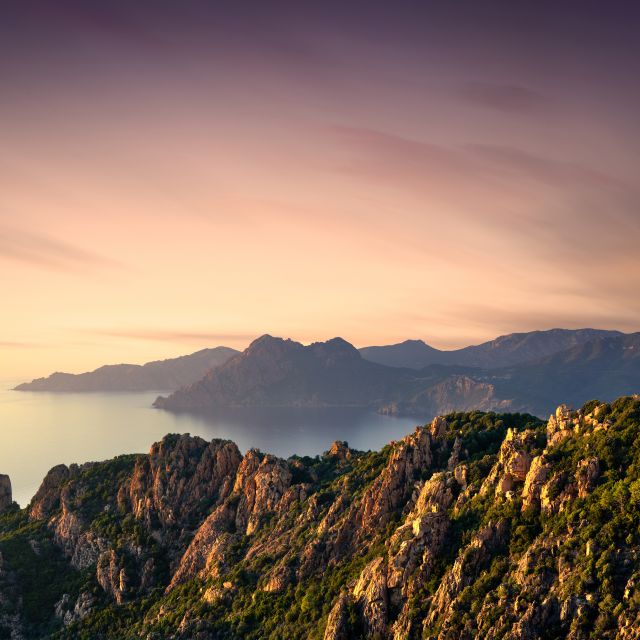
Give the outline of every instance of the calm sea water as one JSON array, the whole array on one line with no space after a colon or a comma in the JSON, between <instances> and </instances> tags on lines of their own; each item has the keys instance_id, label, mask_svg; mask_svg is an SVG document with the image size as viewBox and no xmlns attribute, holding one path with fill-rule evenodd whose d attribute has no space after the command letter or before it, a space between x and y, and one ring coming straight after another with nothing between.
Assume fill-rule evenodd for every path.
<instances>
[{"instance_id":1,"label":"calm sea water","mask_svg":"<svg viewBox=\"0 0 640 640\"><path fill-rule=\"evenodd\" d=\"M365 450L380 448L389 441L404 436L414 428L416 419L386 417L354 409L307 410L303 409L246 409L214 413L190 414L174 414L150 407L158 392L60 394L10 391L17 382L0 382L0 473L10 474L13 487L14 499L23 506L29 502L47 471L56 464L102 460L124 453L147 452L152 443L169 433L188 433L208 439L227 438L235 441L243 452L252 447L284 457L294 454L315 455L327 450L335 439L347 440L352 447Z\"/></svg>"}]
</instances>

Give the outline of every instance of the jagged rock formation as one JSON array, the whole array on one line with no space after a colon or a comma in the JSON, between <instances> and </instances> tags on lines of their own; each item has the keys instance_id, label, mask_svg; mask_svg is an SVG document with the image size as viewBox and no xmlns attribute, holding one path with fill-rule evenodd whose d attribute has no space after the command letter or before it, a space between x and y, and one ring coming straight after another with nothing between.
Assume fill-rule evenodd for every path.
<instances>
[{"instance_id":1,"label":"jagged rock formation","mask_svg":"<svg viewBox=\"0 0 640 640\"><path fill-rule=\"evenodd\" d=\"M8 509L13 503L11 482L9 476L4 474L0 474L0 513Z\"/></svg>"},{"instance_id":2,"label":"jagged rock formation","mask_svg":"<svg viewBox=\"0 0 640 640\"><path fill-rule=\"evenodd\" d=\"M120 509L131 512L136 519L144 521L147 527L159 536L164 536L175 530L183 530L199 520L211 504L230 493L232 480L243 458L236 445L230 441L218 440L208 442L201 438L183 435L166 437L162 442L153 445L148 456L137 459L130 483L123 484L118 493L118 504Z\"/></svg>"},{"instance_id":3,"label":"jagged rock formation","mask_svg":"<svg viewBox=\"0 0 640 640\"><path fill-rule=\"evenodd\" d=\"M189 355L138 365L128 364L106 365L88 373L76 374L57 372L45 378L38 378L31 382L18 385L15 390L24 391L78 392L99 391L147 391L172 390L184 385L192 384L201 378L209 371L219 366L239 352L225 346L201 350Z\"/></svg>"},{"instance_id":4,"label":"jagged rock formation","mask_svg":"<svg viewBox=\"0 0 640 640\"><path fill-rule=\"evenodd\" d=\"M626 397L610 405L592 401L576 412L562 405L545 423L524 414L455 413L439 418L379 452L362 453L338 441L321 457L282 459L253 450L242 456L232 442L169 435L145 456L123 456L112 461L52 468L27 511L13 508L0 517L0 628L27 638L47 637L55 629L59 637L206 639L212 638L445 639L640 638L640 537L640 493L640 397ZM44 589L35 576L53 570L58 578ZM44 598L36 611L28 603Z\"/></svg>"}]
</instances>

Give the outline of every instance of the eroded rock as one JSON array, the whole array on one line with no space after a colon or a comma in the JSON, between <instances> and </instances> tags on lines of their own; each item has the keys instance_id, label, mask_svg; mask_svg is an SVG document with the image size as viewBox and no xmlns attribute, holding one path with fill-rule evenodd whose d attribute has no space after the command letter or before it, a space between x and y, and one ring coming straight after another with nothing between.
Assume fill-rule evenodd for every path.
<instances>
[{"instance_id":1,"label":"eroded rock","mask_svg":"<svg viewBox=\"0 0 640 640\"><path fill-rule=\"evenodd\" d=\"M4 474L0 474L0 513L8 509L13 503L11 482L9 476Z\"/></svg>"}]
</instances>

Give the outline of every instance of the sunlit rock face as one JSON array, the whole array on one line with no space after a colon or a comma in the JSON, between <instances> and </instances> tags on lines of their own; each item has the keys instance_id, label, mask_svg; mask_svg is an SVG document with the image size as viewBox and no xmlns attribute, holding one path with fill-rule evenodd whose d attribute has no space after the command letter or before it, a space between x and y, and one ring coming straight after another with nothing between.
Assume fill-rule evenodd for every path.
<instances>
[{"instance_id":1,"label":"sunlit rock face","mask_svg":"<svg viewBox=\"0 0 640 640\"><path fill-rule=\"evenodd\" d=\"M12 491L11 482L9 476L4 474L0 474L0 512L5 510L13 504L12 496Z\"/></svg>"}]
</instances>

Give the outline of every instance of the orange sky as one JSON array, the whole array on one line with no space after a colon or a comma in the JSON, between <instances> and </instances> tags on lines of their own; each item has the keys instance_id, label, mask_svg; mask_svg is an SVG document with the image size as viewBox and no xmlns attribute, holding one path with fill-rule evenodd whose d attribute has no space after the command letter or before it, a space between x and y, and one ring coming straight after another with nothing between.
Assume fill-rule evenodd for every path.
<instances>
[{"instance_id":1,"label":"orange sky","mask_svg":"<svg viewBox=\"0 0 640 640\"><path fill-rule=\"evenodd\" d=\"M16 13L0 68L3 96L0 106L0 262L2 305L0 320L0 379L19 379L48 374L53 370L82 371L110 362L143 362L221 344L240 348L264 332L310 341L340 335L359 346L419 337L439 347L461 346L513 331L564 326L640 330L640 283L637 97L629 83L631 59L622 33L610 56L586 49L587 34L570 50L562 33L520 44L480 28L470 34L449 22L451 38L422 38L419 30L398 38L374 38L357 21L338 28L329 20L305 29L298 22L265 36L258 19L235 38L188 16L181 22L161 14L146 22L122 5L116 19L87 9L54 16L43 10L28 21Z\"/></svg>"}]
</instances>

